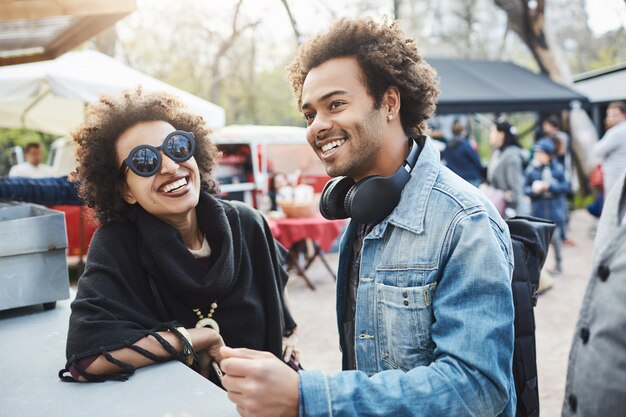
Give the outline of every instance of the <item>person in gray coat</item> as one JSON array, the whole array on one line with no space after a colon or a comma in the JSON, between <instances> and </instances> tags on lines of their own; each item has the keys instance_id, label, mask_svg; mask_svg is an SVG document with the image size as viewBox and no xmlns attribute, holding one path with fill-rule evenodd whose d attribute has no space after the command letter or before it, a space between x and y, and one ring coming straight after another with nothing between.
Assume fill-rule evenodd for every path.
<instances>
[{"instance_id":1,"label":"person in gray coat","mask_svg":"<svg viewBox=\"0 0 626 417\"><path fill-rule=\"evenodd\" d=\"M564 402L562 412L563 417L624 416L626 408L626 305L624 301L626 297L626 179L624 174L607 197L597 230L592 260L592 275L585 294L574 336L570 353Z\"/></svg>"},{"instance_id":2,"label":"person in gray coat","mask_svg":"<svg viewBox=\"0 0 626 417\"><path fill-rule=\"evenodd\" d=\"M489 139L490 143L494 149L487 170L488 183L493 187L504 192L505 204L505 217L509 218L518 215L529 215L529 205L524 193L524 166L527 161L527 154L520 144L514 127L508 121L498 121L491 127Z\"/></svg>"}]
</instances>

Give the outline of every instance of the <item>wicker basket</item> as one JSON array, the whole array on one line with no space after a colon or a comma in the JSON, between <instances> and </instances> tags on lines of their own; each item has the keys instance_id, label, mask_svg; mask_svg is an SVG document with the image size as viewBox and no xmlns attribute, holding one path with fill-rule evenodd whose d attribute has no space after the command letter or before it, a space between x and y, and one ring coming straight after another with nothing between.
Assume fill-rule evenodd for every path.
<instances>
[{"instance_id":1,"label":"wicker basket","mask_svg":"<svg viewBox=\"0 0 626 417\"><path fill-rule=\"evenodd\" d=\"M289 218L297 218L310 217L314 216L318 209L316 202L313 202L305 204L297 204L278 201L276 202L281 208L285 214Z\"/></svg>"}]
</instances>

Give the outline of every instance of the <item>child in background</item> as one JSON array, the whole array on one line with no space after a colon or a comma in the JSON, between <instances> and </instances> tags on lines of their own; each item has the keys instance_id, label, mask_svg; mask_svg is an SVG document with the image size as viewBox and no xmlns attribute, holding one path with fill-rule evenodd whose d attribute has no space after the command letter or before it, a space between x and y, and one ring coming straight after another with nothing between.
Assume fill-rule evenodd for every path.
<instances>
[{"instance_id":1,"label":"child in background","mask_svg":"<svg viewBox=\"0 0 626 417\"><path fill-rule=\"evenodd\" d=\"M534 155L533 165L527 170L524 190L531 200L531 216L554 221L558 228L566 227L567 212L566 194L571 184L566 180L563 166L555 158L555 145L550 139L541 139L533 145ZM553 234L552 242L555 252L555 258L556 264L554 269L547 271L553 275L562 275L562 240L561 235L558 231Z\"/></svg>"}]
</instances>

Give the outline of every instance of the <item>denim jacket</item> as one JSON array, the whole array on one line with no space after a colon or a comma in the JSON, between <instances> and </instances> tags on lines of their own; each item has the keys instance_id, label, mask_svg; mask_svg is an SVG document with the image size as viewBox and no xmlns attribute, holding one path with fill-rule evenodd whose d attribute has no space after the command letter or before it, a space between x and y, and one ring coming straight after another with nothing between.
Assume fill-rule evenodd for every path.
<instances>
[{"instance_id":1,"label":"denim jacket","mask_svg":"<svg viewBox=\"0 0 626 417\"><path fill-rule=\"evenodd\" d=\"M300 416L482 416L514 416L516 399L512 371L514 312L511 288L513 261L511 242L507 227L490 202L474 187L440 164L438 151L428 139L409 180L402 193L401 201L391 214L374 228L364 239L356 306L355 347L357 370L331 374L315 371L300 371ZM358 225L352 220L342 240L337 285L337 316L340 320L343 314L350 249Z\"/></svg>"}]
</instances>

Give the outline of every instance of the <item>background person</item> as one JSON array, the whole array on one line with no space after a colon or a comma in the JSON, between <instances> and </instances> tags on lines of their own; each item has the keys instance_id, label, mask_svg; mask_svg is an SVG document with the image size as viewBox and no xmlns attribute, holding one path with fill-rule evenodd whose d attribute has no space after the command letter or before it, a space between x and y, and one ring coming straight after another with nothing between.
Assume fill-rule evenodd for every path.
<instances>
[{"instance_id":1,"label":"background person","mask_svg":"<svg viewBox=\"0 0 626 417\"><path fill-rule=\"evenodd\" d=\"M520 143L515 127L505 120L500 120L492 125L489 135L489 141L494 150L487 167L487 175L488 183L493 187L504 192L505 204L505 216L509 218L518 215L527 215L529 211L523 188L524 180L524 166L527 160L527 155Z\"/></svg>"},{"instance_id":2,"label":"background person","mask_svg":"<svg viewBox=\"0 0 626 417\"><path fill-rule=\"evenodd\" d=\"M281 264L282 255L261 213L242 203L219 200L214 197L216 187L211 175L218 156L217 148L209 139L210 131L201 117L190 112L175 98L165 93L144 93L139 89L115 98L103 98L89 108L86 122L73 133L79 146L77 176L83 200L94 207L101 225L91 240L84 274L79 279L76 299L72 302L66 353L67 364L60 374L65 380L96 381L128 378L137 368L174 357L207 376L211 359L220 360L218 349L224 342L232 346L267 350L278 357L291 356L294 346L296 325L285 305L283 291L287 275Z\"/></svg>"},{"instance_id":3,"label":"background person","mask_svg":"<svg viewBox=\"0 0 626 417\"><path fill-rule=\"evenodd\" d=\"M592 275L589 281L573 337L569 360L564 401L562 411L562 417L593 417L597 416L614 417L623 416L626 409L626 362L624 358L626 350L626 308L624 301L626 286L626 179L623 174L606 198L595 239L592 260Z\"/></svg>"},{"instance_id":4,"label":"background person","mask_svg":"<svg viewBox=\"0 0 626 417\"><path fill-rule=\"evenodd\" d=\"M626 170L626 102L613 102L608 105L607 111L606 122L608 129L602 138L594 146L592 151L595 156L601 160L603 172L604 193L608 193L617 181Z\"/></svg>"},{"instance_id":5,"label":"background person","mask_svg":"<svg viewBox=\"0 0 626 417\"><path fill-rule=\"evenodd\" d=\"M555 149L555 157L564 168L566 178L571 184L571 180L573 173L573 167L571 153L570 137L567 133L561 130L561 120L556 114L550 115L542 121L542 136L539 138L547 138L553 141Z\"/></svg>"},{"instance_id":6,"label":"background person","mask_svg":"<svg viewBox=\"0 0 626 417\"><path fill-rule=\"evenodd\" d=\"M474 186L478 187L481 183L483 170L479 155L470 144L467 137L467 130L464 123L459 120L455 120L452 127L452 136L448 141L445 149L442 155L442 159L447 167Z\"/></svg>"},{"instance_id":7,"label":"background person","mask_svg":"<svg viewBox=\"0 0 626 417\"><path fill-rule=\"evenodd\" d=\"M41 144L34 142L30 142L25 145L24 152L24 157L25 161L14 166L10 170L8 176L12 177L43 178L54 176L52 167L46 164L42 163L42 153Z\"/></svg>"},{"instance_id":8,"label":"background person","mask_svg":"<svg viewBox=\"0 0 626 417\"><path fill-rule=\"evenodd\" d=\"M569 189L569 183L566 179L563 167L557 159L553 141L547 138L540 140L533 145L534 155L533 165L528 170L525 181L525 193L531 198L531 216L554 221L558 228L565 227L568 212L566 200L566 194ZM548 271L553 275L561 275L563 270L562 261L562 235L556 229L551 242L555 251L555 267Z\"/></svg>"},{"instance_id":9,"label":"background person","mask_svg":"<svg viewBox=\"0 0 626 417\"><path fill-rule=\"evenodd\" d=\"M561 130L561 120L557 115L553 114L543 120L542 125L542 134L539 139L546 138L553 141L555 151L554 157L564 169L565 178L570 187L566 194L566 198L574 198L571 187L574 171L571 154L571 145L569 135ZM561 241L568 246L575 246L575 242L568 238L569 218L569 208L568 210L565 222L559 223L558 230L561 236Z\"/></svg>"},{"instance_id":10,"label":"background person","mask_svg":"<svg viewBox=\"0 0 626 417\"><path fill-rule=\"evenodd\" d=\"M279 211L279 207L277 203L277 198L279 195L279 191L281 188L289 185L289 181L286 174L282 172L277 172L272 175L270 179L268 194L270 201L270 211Z\"/></svg>"}]
</instances>

